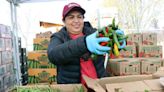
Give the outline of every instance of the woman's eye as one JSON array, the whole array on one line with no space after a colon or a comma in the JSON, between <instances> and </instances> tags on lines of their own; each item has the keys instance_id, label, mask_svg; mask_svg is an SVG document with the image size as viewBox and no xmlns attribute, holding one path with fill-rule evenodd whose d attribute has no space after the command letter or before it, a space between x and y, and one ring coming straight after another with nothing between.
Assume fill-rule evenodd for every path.
<instances>
[{"instance_id":1,"label":"woman's eye","mask_svg":"<svg viewBox=\"0 0 164 92\"><path fill-rule=\"evenodd\" d=\"M70 19L71 19L75 18L72 16L67 17Z\"/></svg>"}]
</instances>

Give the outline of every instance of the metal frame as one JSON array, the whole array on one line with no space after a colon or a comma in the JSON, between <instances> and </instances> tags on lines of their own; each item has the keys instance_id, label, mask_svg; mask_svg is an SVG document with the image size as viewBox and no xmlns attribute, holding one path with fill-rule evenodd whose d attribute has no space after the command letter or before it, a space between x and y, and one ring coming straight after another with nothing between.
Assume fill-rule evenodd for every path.
<instances>
[{"instance_id":1,"label":"metal frame","mask_svg":"<svg viewBox=\"0 0 164 92\"><path fill-rule=\"evenodd\" d=\"M13 32L13 36L14 36L12 40L13 42L13 47L14 51L13 51L14 65L16 76L16 81L17 85L21 85L21 77L20 62L19 55L20 55L19 51L18 42L18 33L17 18L17 12L16 5L12 2L10 2L11 16L11 20L12 26L11 27Z\"/></svg>"}]
</instances>

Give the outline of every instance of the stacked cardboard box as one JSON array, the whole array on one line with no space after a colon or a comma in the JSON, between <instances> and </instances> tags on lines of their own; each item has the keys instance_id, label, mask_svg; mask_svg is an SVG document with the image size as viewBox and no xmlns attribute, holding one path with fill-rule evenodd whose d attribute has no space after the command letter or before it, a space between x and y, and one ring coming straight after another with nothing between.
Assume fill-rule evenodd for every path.
<instances>
[{"instance_id":1,"label":"stacked cardboard box","mask_svg":"<svg viewBox=\"0 0 164 92\"><path fill-rule=\"evenodd\" d=\"M43 83L47 82L51 83L56 81L56 66L53 64L49 62L47 55L47 50L50 39L51 32L44 32L46 33L41 33L37 34L35 39L33 40L34 42L34 51L30 52L28 52L28 83Z\"/></svg>"},{"instance_id":2,"label":"stacked cardboard box","mask_svg":"<svg viewBox=\"0 0 164 92\"><path fill-rule=\"evenodd\" d=\"M13 54L13 49L12 42L13 34L12 36L10 27L2 24L0 24L0 92L5 92L5 90L7 90L12 87L13 87L16 81L14 70Z\"/></svg>"},{"instance_id":3,"label":"stacked cardboard box","mask_svg":"<svg viewBox=\"0 0 164 92\"><path fill-rule=\"evenodd\" d=\"M110 59L107 65L108 67L107 71L108 70L111 74L112 73L113 76L117 76L130 75L147 74L151 74L156 72L162 65L164 61L164 59L160 58L122 58L118 59Z\"/></svg>"},{"instance_id":4,"label":"stacked cardboard box","mask_svg":"<svg viewBox=\"0 0 164 92\"><path fill-rule=\"evenodd\" d=\"M157 57L162 58L162 46L158 45L157 44L157 34L155 33L131 33L133 34L128 34L127 42L126 51L125 50L121 50L120 53L120 57L124 58L128 58L143 57Z\"/></svg>"},{"instance_id":5,"label":"stacked cardboard box","mask_svg":"<svg viewBox=\"0 0 164 92\"><path fill-rule=\"evenodd\" d=\"M164 61L162 58L162 46L158 46L157 43L157 34L155 33L131 33L133 34L128 34L127 42L127 46L125 47L126 51L125 50L121 50L120 53L120 59L114 58L115 59L110 59L108 63L107 70L114 75L124 75L141 74L150 74L155 72L159 69L158 68L162 66ZM152 59L149 59L150 58Z\"/></svg>"},{"instance_id":6,"label":"stacked cardboard box","mask_svg":"<svg viewBox=\"0 0 164 92\"><path fill-rule=\"evenodd\" d=\"M125 49L127 50L121 50L120 53L120 57L125 58L136 58L138 56L137 53L137 46L142 44L142 34L140 33L132 33L134 34L130 34L126 35L128 36L126 43L127 41L127 45Z\"/></svg>"},{"instance_id":7,"label":"stacked cardboard box","mask_svg":"<svg viewBox=\"0 0 164 92\"><path fill-rule=\"evenodd\" d=\"M136 48L138 48L138 57L157 57L162 58L162 46L159 45L158 47L157 42L157 34L155 33L143 33L142 36L142 45L140 45Z\"/></svg>"},{"instance_id":8,"label":"stacked cardboard box","mask_svg":"<svg viewBox=\"0 0 164 92\"><path fill-rule=\"evenodd\" d=\"M108 66L110 67L110 71L114 74L112 75L129 75L140 74L140 63L139 59L127 58L123 58L121 59L110 59L108 63Z\"/></svg>"}]
</instances>

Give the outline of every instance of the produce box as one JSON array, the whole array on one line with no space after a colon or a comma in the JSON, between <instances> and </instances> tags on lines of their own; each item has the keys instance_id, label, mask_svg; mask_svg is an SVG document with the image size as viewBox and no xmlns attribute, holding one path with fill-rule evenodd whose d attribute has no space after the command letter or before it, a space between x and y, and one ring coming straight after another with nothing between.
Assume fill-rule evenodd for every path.
<instances>
[{"instance_id":1,"label":"produce box","mask_svg":"<svg viewBox=\"0 0 164 92\"><path fill-rule=\"evenodd\" d=\"M56 80L56 73L57 75L56 70L55 68L52 69L28 69L28 77L29 75L28 82L31 83L35 83L50 82L55 82Z\"/></svg>"},{"instance_id":2,"label":"produce box","mask_svg":"<svg viewBox=\"0 0 164 92\"><path fill-rule=\"evenodd\" d=\"M163 60L160 58L142 58L144 59L140 59L141 63L141 74L152 74L156 72L157 72L157 70L161 67L162 63Z\"/></svg>"},{"instance_id":3,"label":"produce box","mask_svg":"<svg viewBox=\"0 0 164 92\"><path fill-rule=\"evenodd\" d=\"M3 56L2 60L2 64L4 64L11 63L13 60L13 53L10 51L2 51L2 58Z\"/></svg>"},{"instance_id":4,"label":"produce box","mask_svg":"<svg viewBox=\"0 0 164 92\"><path fill-rule=\"evenodd\" d=\"M6 26L2 24L0 24L0 38L4 38L5 36Z\"/></svg>"},{"instance_id":5,"label":"produce box","mask_svg":"<svg viewBox=\"0 0 164 92\"><path fill-rule=\"evenodd\" d=\"M137 81L133 82L120 83L106 84L107 92L164 92L164 87L160 84L160 80L158 79L152 79L150 80Z\"/></svg>"},{"instance_id":6,"label":"produce box","mask_svg":"<svg viewBox=\"0 0 164 92\"><path fill-rule=\"evenodd\" d=\"M0 65L0 77L6 73L6 66L4 65Z\"/></svg>"},{"instance_id":7,"label":"produce box","mask_svg":"<svg viewBox=\"0 0 164 92\"><path fill-rule=\"evenodd\" d=\"M28 52L28 67L31 68L55 68L56 66L54 64L50 63L47 56L47 52L45 51L34 51L32 52Z\"/></svg>"},{"instance_id":8,"label":"produce box","mask_svg":"<svg viewBox=\"0 0 164 92\"><path fill-rule=\"evenodd\" d=\"M6 38L12 38L11 27L10 26L6 26L5 37Z\"/></svg>"},{"instance_id":9,"label":"produce box","mask_svg":"<svg viewBox=\"0 0 164 92\"><path fill-rule=\"evenodd\" d=\"M60 92L88 92L86 88L84 88L86 87L81 84L58 84L56 85L51 85L49 86L53 89L58 89L59 91Z\"/></svg>"},{"instance_id":10,"label":"produce box","mask_svg":"<svg viewBox=\"0 0 164 92\"><path fill-rule=\"evenodd\" d=\"M152 90L149 92L164 92L164 87L160 84L160 80L159 79L156 79L152 80L144 80L144 83Z\"/></svg>"},{"instance_id":11,"label":"produce box","mask_svg":"<svg viewBox=\"0 0 164 92\"><path fill-rule=\"evenodd\" d=\"M133 35L134 39L133 40L135 45L142 45L142 34L140 33L134 33Z\"/></svg>"},{"instance_id":12,"label":"produce box","mask_svg":"<svg viewBox=\"0 0 164 92\"><path fill-rule=\"evenodd\" d=\"M0 24L0 39L1 37L4 38L11 38L11 30L10 26L5 26L7 25Z\"/></svg>"},{"instance_id":13,"label":"produce box","mask_svg":"<svg viewBox=\"0 0 164 92\"><path fill-rule=\"evenodd\" d=\"M138 56L141 57L157 57L162 58L162 46L158 45L160 46L152 45L140 45L138 48Z\"/></svg>"},{"instance_id":14,"label":"produce box","mask_svg":"<svg viewBox=\"0 0 164 92\"><path fill-rule=\"evenodd\" d=\"M56 68L56 65L53 64L49 62L39 61L28 61L28 68Z\"/></svg>"},{"instance_id":15,"label":"produce box","mask_svg":"<svg viewBox=\"0 0 164 92\"><path fill-rule=\"evenodd\" d=\"M110 69L109 71L113 73L115 75L121 75L121 76L125 75L129 75L140 74L140 63L139 59L127 58L124 58L120 59L110 59L107 65L107 69L111 68Z\"/></svg>"},{"instance_id":16,"label":"produce box","mask_svg":"<svg viewBox=\"0 0 164 92\"><path fill-rule=\"evenodd\" d=\"M16 87L11 91L9 92L88 92L86 88L86 87L81 84L58 84L54 85L35 85L21 86Z\"/></svg>"},{"instance_id":17,"label":"produce box","mask_svg":"<svg viewBox=\"0 0 164 92\"><path fill-rule=\"evenodd\" d=\"M118 85L122 83L123 83L127 84L125 83L140 81L153 79L152 75L135 75L121 76L109 77L97 79L93 79L88 77L84 75L83 76L84 80L86 81L86 85L94 91L92 92L123 92L121 91L108 91L109 86L107 86L111 84L115 85L113 84L118 84ZM128 87L132 90L133 90L133 88L137 85L132 84L130 84L130 87ZM134 91L129 91L127 90L124 92L145 92L143 91L136 91L138 90ZM140 89L141 90L143 90L147 88L148 87ZM116 89L119 88L121 87L117 87L116 85ZM139 82L139 83L143 85L143 83ZM131 88L132 85L135 86ZM140 87L135 87L138 88L142 88ZM120 88L123 89L125 88ZM115 89L114 87L113 89Z\"/></svg>"},{"instance_id":18,"label":"produce box","mask_svg":"<svg viewBox=\"0 0 164 92\"><path fill-rule=\"evenodd\" d=\"M12 39L10 38L6 38L4 39L5 45L5 50L10 50L11 52L12 48Z\"/></svg>"},{"instance_id":19,"label":"produce box","mask_svg":"<svg viewBox=\"0 0 164 92\"><path fill-rule=\"evenodd\" d=\"M142 45L157 45L157 33L142 33Z\"/></svg>"},{"instance_id":20,"label":"produce box","mask_svg":"<svg viewBox=\"0 0 164 92\"><path fill-rule=\"evenodd\" d=\"M43 50L44 51L36 51L28 52L28 61L33 61L33 60L37 61L41 61L48 62L49 61L47 56L47 52Z\"/></svg>"},{"instance_id":21,"label":"produce box","mask_svg":"<svg viewBox=\"0 0 164 92\"><path fill-rule=\"evenodd\" d=\"M2 52L0 50L0 67L2 63Z\"/></svg>"},{"instance_id":22,"label":"produce box","mask_svg":"<svg viewBox=\"0 0 164 92\"><path fill-rule=\"evenodd\" d=\"M150 88L142 81L136 81L134 82L121 83L107 84L106 85L107 92L152 92Z\"/></svg>"},{"instance_id":23,"label":"produce box","mask_svg":"<svg viewBox=\"0 0 164 92\"><path fill-rule=\"evenodd\" d=\"M134 39L133 34L127 34L128 38L127 39L127 45L136 45L134 43Z\"/></svg>"},{"instance_id":24,"label":"produce box","mask_svg":"<svg viewBox=\"0 0 164 92\"><path fill-rule=\"evenodd\" d=\"M134 45L128 45L125 47L126 51L124 50L120 50L120 57L123 58L133 58L137 57L137 55L136 46Z\"/></svg>"},{"instance_id":25,"label":"produce box","mask_svg":"<svg viewBox=\"0 0 164 92\"><path fill-rule=\"evenodd\" d=\"M0 38L0 51L4 51L5 49L5 45L4 38Z\"/></svg>"},{"instance_id":26,"label":"produce box","mask_svg":"<svg viewBox=\"0 0 164 92\"><path fill-rule=\"evenodd\" d=\"M7 63L9 64L5 64L6 68L6 72L14 73L14 63Z\"/></svg>"},{"instance_id":27,"label":"produce box","mask_svg":"<svg viewBox=\"0 0 164 92\"><path fill-rule=\"evenodd\" d=\"M46 31L48 32L40 33L36 34L36 38L50 38L52 34L52 32L50 31Z\"/></svg>"},{"instance_id":28,"label":"produce box","mask_svg":"<svg viewBox=\"0 0 164 92\"><path fill-rule=\"evenodd\" d=\"M4 88L3 81L2 77L0 77L0 89L2 89ZM1 90L0 91L3 92Z\"/></svg>"},{"instance_id":29,"label":"produce box","mask_svg":"<svg viewBox=\"0 0 164 92\"><path fill-rule=\"evenodd\" d=\"M10 73L7 73L7 75L6 73L4 77L3 75L3 80L4 88L6 89L10 87L11 85L10 84L12 80L10 77Z\"/></svg>"},{"instance_id":30,"label":"produce box","mask_svg":"<svg viewBox=\"0 0 164 92\"><path fill-rule=\"evenodd\" d=\"M50 38L36 38L33 40L34 44L34 50L47 50L49 42L50 42Z\"/></svg>"}]
</instances>

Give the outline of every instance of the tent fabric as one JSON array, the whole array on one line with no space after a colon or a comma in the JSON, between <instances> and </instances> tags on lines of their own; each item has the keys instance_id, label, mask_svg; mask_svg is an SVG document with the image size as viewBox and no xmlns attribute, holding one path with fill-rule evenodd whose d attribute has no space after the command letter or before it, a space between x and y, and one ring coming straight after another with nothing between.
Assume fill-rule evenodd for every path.
<instances>
[{"instance_id":1,"label":"tent fabric","mask_svg":"<svg viewBox=\"0 0 164 92\"><path fill-rule=\"evenodd\" d=\"M8 1L15 1L15 3L19 4L18 3L37 3L37 2L50 2L50 1L59 1L59 0L8 0ZM60 1L61 1L61 0Z\"/></svg>"}]
</instances>

